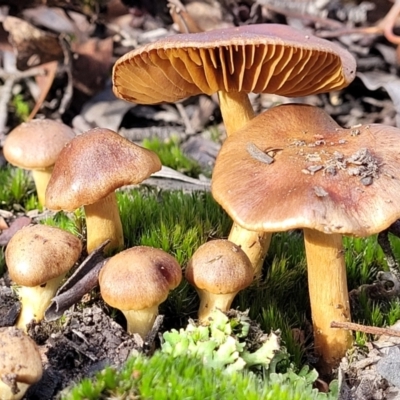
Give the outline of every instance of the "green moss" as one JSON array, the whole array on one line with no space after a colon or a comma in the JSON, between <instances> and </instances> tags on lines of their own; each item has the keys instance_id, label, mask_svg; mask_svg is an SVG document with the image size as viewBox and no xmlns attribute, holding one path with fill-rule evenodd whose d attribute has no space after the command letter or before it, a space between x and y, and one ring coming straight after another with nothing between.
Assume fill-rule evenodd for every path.
<instances>
[{"instance_id":1,"label":"green moss","mask_svg":"<svg viewBox=\"0 0 400 400\"><path fill-rule=\"evenodd\" d=\"M163 165L167 166L187 175L193 177L197 177L202 172L199 164L195 161L185 156L180 147L179 141L176 137L172 137L163 141L157 138L143 140L142 145L147 148L157 153Z\"/></svg>"},{"instance_id":2,"label":"green moss","mask_svg":"<svg viewBox=\"0 0 400 400\"><path fill-rule=\"evenodd\" d=\"M225 373L222 369L206 367L199 359L188 356L174 357L168 354L157 352L150 358L142 356L132 357L121 370L107 368L96 376L93 380L86 379L70 390L65 391L61 398L65 400L131 399L181 400L185 399L196 400L213 399L218 400L296 400L333 399L337 398L337 393L333 392L326 394L317 392L312 386L315 376L304 370L303 375L289 374L274 374L269 381L262 382L254 374L241 372Z\"/></svg>"},{"instance_id":3,"label":"green moss","mask_svg":"<svg viewBox=\"0 0 400 400\"><path fill-rule=\"evenodd\" d=\"M36 198L34 183L28 171L8 166L0 169L0 203L2 208L8 210L12 210L16 208L27 210L33 209L38 207L37 196Z\"/></svg>"}]
</instances>

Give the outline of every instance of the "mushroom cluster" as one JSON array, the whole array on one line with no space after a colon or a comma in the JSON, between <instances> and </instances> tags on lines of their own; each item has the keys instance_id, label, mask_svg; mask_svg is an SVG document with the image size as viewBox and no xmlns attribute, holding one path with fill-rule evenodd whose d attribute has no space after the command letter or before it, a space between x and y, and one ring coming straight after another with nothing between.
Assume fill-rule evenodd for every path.
<instances>
[{"instance_id":1,"label":"mushroom cluster","mask_svg":"<svg viewBox=\"0 0 400 400\"><path fill-rule=\"evenodd\" d=\"M128 101L144 104L155 104L163 102L175 102L194 95L219 93L220 107L228 137L243 126L254 117L254 112L248 97L249 93L272 93L290 97L296 97L338 90L347 86L355 78L356 64L354 57L346 50L332 42L305 33L289 26L277 24L257 24L197 33L180 34L166 37L138 48L126 54L117 61L113 70L113 85L115 95ZM260 276L262 265L270 243L271 233L244 229L241 225L234 224L228 239L241 246L252 262L255 276Z\"/></svg>"},{"instance_id":2,"label":"mushroom cluster","mask_svg":"<svg viewBox=\"0 0 400 400\"><path fill-rule=\"evenodd\" d=\"M400 188L400 159L397 146L400 139L400 129L379 124L365 125L347 129L342 128L324 111L316 107L297 104L288 104L275 107L259 115L225 141L217 158L212 181L212 192L215 199L239 225L251 230L275 232L303 228L307 260L309 288L316 349L328 366L335 366L352 342L350 331L329 328L332 321L350 321L350 313L342 239L342 235L369 236L385 229L400 217L400 207L397 199Z\"/></svg>"}]
</instances>

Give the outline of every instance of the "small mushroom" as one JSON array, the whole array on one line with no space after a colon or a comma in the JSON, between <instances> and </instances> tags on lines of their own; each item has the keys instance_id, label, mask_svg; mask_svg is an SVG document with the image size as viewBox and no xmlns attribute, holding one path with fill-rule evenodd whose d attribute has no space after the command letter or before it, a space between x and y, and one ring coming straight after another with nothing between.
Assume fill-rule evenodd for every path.
<instances>
[{"instance_id":1,"label":"small mushroom","mask_svg":"<svg viewBox=\"0 0 400 400\"><path fill-rule=\"evenodd\" d=\"M115 193L116 189L129 184L138 184L155 172L161 169L161 162L156 154L129 141L111 130L99 128L94 128L76 137L61 151L54 168L46 193L46 207L52 210L61 210L72 211L84 205L87 230L87 251L90 253L96 248L109 239L111 243L107 246L106 251L122 249L124 244L123 231Z\"/></svg>"},{"instance_id":2,"label":"small mushroom","mask_svg":"<svg viewBox=\"0 0 400 400\"><path fill-rule=\"evenodd\" d=\"M61 150L75 135L74 131L66 125L57 121L46 119L38 119L27 122L21 124L11 131L6 137L3 148L4 158L11 164L20 168L32 171L32 175L36 186L39 202L43 206L45 198L45 191L53 169L53 166Z\"/></svg>"},{"instance_id":3,"label":"small mushroom","mask_svg":"<svg viewBox=\"0 0 400 400\"><path fill-rule=\"evenodd\" d=\"M137 333L144 339L151 329L158 314L158 306L167 299L169 292L178 286L182 278L181 268L175 258L162 250L145 246L137 246L123 251L109 259L101 270L99 276L99 282L101 295L107 304L122 311L127 321L127 331L131 333Z\"/></svg>"},{"instance_id":4,"label":"small mushroom","mask_svg":"<svg viewBox=\"0 0 400 400\"><path fill-rule=\"evenodd\" d=\"M241 248L228 240L221 239L210 241L199 247L190 259L185 272L185 276L189 283L195 287L200 299L200 305L198 315L200 322L207 322L211 312L217 308L226 313L230 308L232 303L237 293L251 284L253 280L253 269L250 260Z\"/></svg>"},{"instance_id":5,"label":"small mushroom","mask_svg":"<svg viewBox=\"0 0 400 400\"><path fill-rule=\"evenodd\" d=\"M30 225L18 231L10 240L5 251L5 259L11 280L18 286L17 292L21 302L21 312L17 322L17 327L26 330L26 325L33 320L38 321L44 319L44 313L65 276L78 259L82 250L82 242L72 234L59 228L43 225Z\"/></svg>"},{"instance_id":6,"label":"small mushroom","mask_svg":"<svg viewBox=\"0 0 400 400\"><path fill-rule=\"evenodd\" d=\"M2 327L0 330L0 400L19 400L23 398L28 388L33 384L39 381L42 376L43 370L40 353L35 342L22 331L14 327Z\"/></svg>"},{"instance_id":7,"label":"small mushroom","mask_svg":"<svg viewBox=\"0 0 400 400\"><path fill-rule=\"evenodd\" d=\"M228 137L243 126L255 115L248 97L249 93L271 93L291 97L297 97L336 90L346 87L355 77L356 67L355 59L347 50L332 42L314 36L286 25L274 24L257 24L231 28L217 29L199 33L191 33L168 36L149 44L143 45L121 57L116 63L113 70L113 87L115 95L125 100L141 104L155 104L163 102L175 102L194 95L219 93L221 111ZM254 267L256 276L260 276L262 265L270 243L271 233L248 230L234 223L228 239L241 246L249 257Z\"/></svg>"},{"instance_id":8,"label":"small mushroom","mask_svg":"<svg viewBox=\"0 0 400 400\"><path fill-rule=\"evenodd\" d=\"M345 322L350 320L350 314L342 235L369 236L385 229L400 217L398 194L400 190L400 159L398 155L398 145L400 138L400 129L379 124L361 125L358 129L359 134L353 136L352 129L343 129L324 111L316 107L297 104L288 104L275 107L256 117L240 130L226 140L217 158L213 173L212 192L215 199L239 225L252 230L274 232L304 228L310 298L316 351L320 354L328 370L337 365L340 359L352 343L352 334L348 331L329 328L332 321ZM249 143L273 157L273 163L264 162L249 151ZM309 167L317 164L323 167L310 174ZM355 166L362 167L356 175L348 171ZM314 144L323 137L325 143ZM365 183L365 177L371 178Z\"/></svg>"}]
</instances>

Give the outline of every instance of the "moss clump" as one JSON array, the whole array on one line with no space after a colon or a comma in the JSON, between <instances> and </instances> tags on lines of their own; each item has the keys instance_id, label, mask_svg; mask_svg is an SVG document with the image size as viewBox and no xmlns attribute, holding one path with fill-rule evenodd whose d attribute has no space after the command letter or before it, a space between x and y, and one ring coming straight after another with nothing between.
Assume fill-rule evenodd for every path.
<instances>
[{"instance_id":1,"label":"moss clump","mask_svg":"<svg viewBox=\"0 0 400 400\"><path fill-rule=\"evenodd\" d=\"M327 394L319 392L311 386L317 376L305 369L299 375L292 373L284 374L272 374L271 379L263 382L255 375L251 373L236 371L228 374L221 369L204 366L201 360L186 355L175 357L169 354L157 352L150 358L140 355L130 359L121 370L106 368L93 379L85 379L73 388L65 391L60 398L64 400L132 399L183 400L183 399L198 400L210 399L227 400L292 400L337 399L337 392L332 392Z\"/></svg>"}]
</instances>

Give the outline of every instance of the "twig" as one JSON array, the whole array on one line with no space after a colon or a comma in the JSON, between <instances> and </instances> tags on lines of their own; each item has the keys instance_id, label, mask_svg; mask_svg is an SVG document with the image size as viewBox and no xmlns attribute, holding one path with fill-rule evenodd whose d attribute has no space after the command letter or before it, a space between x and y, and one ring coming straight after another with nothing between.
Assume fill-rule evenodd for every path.
<instances>
[{"instance_id":1,"label":"twig","mask_svg":"<svg viewBox=\"0 0 400 400\"><path fill-rule=\"evenodd\" d=\"M70 103L73 95L73 87L72 64L72 59L69 44L66 38L62 34L59 41L63 51L64 56L64 60L63 64L68 78L67 81L67 85L65 89L64 94L61 100L59 108L59 114L62 115L64 114Z\"/></svg>"},{"instance_id":2,"label":"twig","mask_svg":"<svg viewBox=\"0 0 400 400\"><path fill-rule=\"evenodd\" d=\"M331 38L355 33L362 34L371 34L382 35L390 42L397 45L400 45L400 36L394 34L393 31L396 21L400 13L400 0L395 0L394 4L386 15L379 23L374 26L368 27L364 27L346 28L340 29L330 32L321 32L315 33L319 36L325 38Z\"/></svg>"},{"instance_id":3,"label":"twig","mask_svg":"<svg viewBox=\"0 0 400 400\"><path fill-rule=\"evenodd\" d=\"M362 332L369 334L378 335L386 335L396 337L400 337L400 331L394 329L388 328L384 328L362 325L358 324L349 322L340 322L332 321L331 324L331 328L338 328Z\"/></svg>"}]
</instances>

